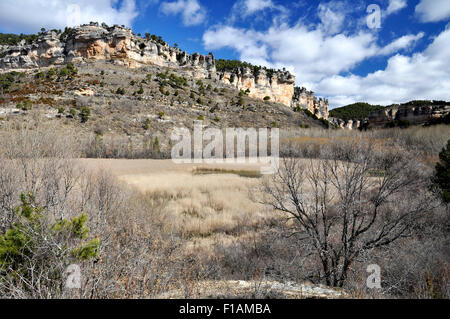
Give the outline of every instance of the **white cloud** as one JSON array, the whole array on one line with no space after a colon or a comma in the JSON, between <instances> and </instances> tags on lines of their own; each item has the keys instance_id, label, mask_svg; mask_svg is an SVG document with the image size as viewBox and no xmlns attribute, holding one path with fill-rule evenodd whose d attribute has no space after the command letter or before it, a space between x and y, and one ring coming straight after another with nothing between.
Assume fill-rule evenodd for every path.
<instances>
[{"instance_id":1,"label":"white cloud","mask_svg":"<svg viewBox=\"0 0 450 319\"><path fill-rule=\"evenodd\" d=\"M386 14L389 15L397 12L407 7L407 1L405 0L390 0L389 3L389 5L386 11Z\"/></svg>"},{"instance_id":2,"label":"white cloud","mask_svg":"<svg viewBox=\"0 0 450 319\"><path fill-rule=\"evenodd\" d=\"M261 65L278 68L285 67L296 75L297 84L313 90L319 95L328 97L333 107L360 101L387 104L407 101L413 99L450 99L450 65L445 61L450 60L450 29L439 35L425 51L411 56L405 55L424 37L424 33L403 35L384 46L378 44L378 34L364 29L352 32L345 30L338 20L333 27L326 27L322 21L314 26L304 24L301 20L294 25L272 23L272 26L265 30L259 30L240 28L230 25L217 25L206 31L203 36L203 42L206 49L230 48L236 50L242 60ZM367 59L382 56L390 57L386 68L362 77L351 74L352 70ZM333 33L340 29L340 33Z\"/></svg>"},{"instance_id":3,"label":"white cloud","mask_svg":"<svg viewBox=\"0 0 450 319\"><path fill-rule=\"evenodd\" d=\"M321 22L322 27L325 32L331 34L335 34L341 31L342 29L345 18L345 11L342 3L338 2L331 2L326 4L319 4L318 9L318 15Z\"/></svg>"},{"instance_id":4,"label":"white cloud","mask_svg":"<svg viewBox=\"0 0 450 319\"><path fill-rule=\"evenodd\" d=\"M424 34L422 31L421 33L420 33L416 35L409 35L403 36L397 39L379 50L379 54L384 55L389 55L399 51L399 50L408 48L409 47L413 45L414 43L423 38Z\"/></svg>"},{"instance_id":5,"label":"white cloud","mask_svg":"<svg viewBox=\"0 0 450 319\"><path fill-rule=\"evenodd\" d=\"M448 19L450 18L450 0L421 0L421 2L416 6L415 11L419 18L423 22L435 22Z\"/></svg>"},{"instance_id":6,"label":"white cloud","mask_svg":"<svg viewBox=\"0 0 450 319\"><path fill-rule=\"evenodd\" d=\"M218 49L226 47L234 49L239 53L241 59L252 63L265 65L271 67L286 67L294 72L297 76L297 83L312 87L317 83L327 77L349 71L359 63L370 57L391 54L396 51L410 47L414 42L421 38L423 34L403 36L384 47L377 46L375 35L369 32L361 32L351 35L340 34L330 35L323 31L321 27L310 29L299 22L294 26L288 26L287 24L275 25L264 31L247 30L228 26L217 26L205 32L203 38L205 49Z\"/></svg>"},{"instance_id":7,"label":"white cloud","mask_svg":"<svg viewBox=\"0 0 450 319\"><path fill-rule=\"evenodd\" d=\"M450 60L450 29L442 32L425 51L417 53L410 57L398 54L390 58L387 66L384 70L380 70L363 77L352 75L346 77L337 75L323 80L315 87L321 91L327 92L335 105L342 105L348 102L363 101L382 104L398 103L414 99L435 99L450 100L450 65L446 62Z\"/></svg>"},{"instance_id":8,"label":"white cloud","mask_svg":"<svg viewBox=\"0 0 450 319\"><path fill-rule=\"evenodd\" d=\"M38 0L34 1L26 0L0 0L0 28L7 32L35 32L39 31L41 27L52 28L64 28L71 21L76 21L80 23L88 23L92 21L100 22L104 22L110 25L117 24L131 26L134 19L138 16L135 0L124 0L119 8L117 8L117 0L99 0L95 1L89 0L73 0L69 3L64 0L54 0L50 1ZM78 5L80 10L79 20L71 18L71 14L70 5Z\"/></svg>"},{"instance_id":9,"label":"white cloud","mask_svg":"<svg viewBox=\"0 0 450 319\"><path fill-rule=\"evenodd\" d=\"M273 2L270 0L245 0L243 1L244 5L246 14L250 15L255 13L255 12L264 10L268 8L273 8L274 6Z\"/></svg>"},{"instance_id":10,"label":"white cloud","mask_svg":"<svg viewBox=\"0 0 450 319\"><path fill-rule=\"evenodd\" d=\"M169 15L176 15L181 14L182 16L183 24L186 26L191 26L198 25L204 22L206 18L206 10L201 6L197 0L178 0L175 2L162 2L160 9L164 14Z\"/></svg>"}]
</instances>

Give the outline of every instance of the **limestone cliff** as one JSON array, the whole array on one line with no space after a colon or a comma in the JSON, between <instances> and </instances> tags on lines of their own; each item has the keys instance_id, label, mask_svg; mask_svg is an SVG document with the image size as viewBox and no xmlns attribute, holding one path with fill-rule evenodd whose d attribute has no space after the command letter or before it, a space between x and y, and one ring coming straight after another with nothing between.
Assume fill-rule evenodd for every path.
<instances>
[{"instance_id":1,"label":"limestone cliff","mask_svg":"<svg viewBox=\"0 0 450 319\"><path fill-rule=\"evenodd\" d=\"M433 123L437 120L442 119L450 114L450 104L447 102L438 103L434 102L430 102L430 105L412 106L407 104L403 105L389 106L382 109L370 112L369 117L363 120L344 120L336 118L330 118L331 122L342 128L351 129L357 129L363 127L373 127L371 128L391 126L398 124L405 124L420 125Z\"/></svg>"},{"instance_id":2,"label":"limestone cliff","mask_svg":"<svg viewBox=\"0 0 450 319\"><path fill-rule=\"evenodd\" d=\"M259 70L256 74L253 74L251 68L245 67L230 72L230 71L219 72L218 76L221 82L235 87L241 90L247 91L249 96L255 98L263 100L267 99L273 102L280 103L288 106L292 106L292 99L294 92L295 75L294 76L285 70L275 72L269 75L267 73L264 69Z\"/></svg>"},{"instance_id":3,"label":"limestone cliff","mask_svg":"<svg viewBox=\"0 0 450 319\"><path fill-rule=\"evenodd\" d=\"M329 108L329 103L327 99L319 98L315 97L314 92L310 91L303 87L295 87L294 93L292 101L292 105L295 109L296 107L309 110L310 112L314 114L319 118L328 119L329 115L328 106Z\"/></svg>"},{"instance_id":4,"label":"limestone cliff","mask_svg":"<svg viewBox=\"0 0 450 319\"><path fill-rule=\"evenodd\" d=\"M131 29L115 25L110 27L96 23L92 23L61 32L55 31L41 32L36 40L28 44L24 41L14 46L0 46L0 72L22 69L31 69L65 64L71 62L76 63L103 60L133 68L150 65L182 69L184 73L196 78L204 78L217 79L223 83L245 91L253 98L284 104L289 107L305 107L320 118L328 118L328 101L314 98L314 93L294 89L295 83L295 77L285 69L276 71L260 69L254 74L250 68L245 67L226 72L217 72L214 55L189 54L177 48L171 47L163 41L159 41L151 37L141 37L134 34Z\"/></svg>"},{"instance_id":5,"label":"limestone cliff","mask_svg":"<svg viewBox=\"0 0 450 319\"><path fill-rule=\"evenodd\" d=\"M68 34L62 34L52 31L41 33L37 40L30 44L21 43L16 46L4 46L0 48L0 68L4 70L36 68L62 64L70 62L85 62L99 60L106 60L133 68L148 64L171 67L181 67L191 72L193 77L213 77L216 73L213 55L204 56L196 53L191 55L177 48L173 48L166 44L162 44L149 39L136 36L130 29L117 26L105 27L94 24L84 25L70 30Z\"/></svg>"},{"instance_id":6,"label":"limestone cliff","mask_svg":"<svg viewBox=\"0 0 450 319\"><path fill-rule=\"evenodd\" d=\"M404 121L413 124L424 124L444 117L450 113L450 105L446 105L432 105L409 107L402 106L394 107L390 107L377 111L371 113L368 120L371 126L384 126L392 122Z\"/></svg>"}]
</instances>

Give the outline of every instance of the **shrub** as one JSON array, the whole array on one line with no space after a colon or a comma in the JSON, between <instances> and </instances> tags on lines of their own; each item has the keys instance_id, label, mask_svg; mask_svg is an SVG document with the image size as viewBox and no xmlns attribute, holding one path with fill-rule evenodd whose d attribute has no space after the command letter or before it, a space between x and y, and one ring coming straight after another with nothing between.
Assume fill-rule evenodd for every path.
<instances>
[{"instance_id":1,"label":"shrub","mask_svg":"<svg viewBox=\"0 0 450 319\"><path fill-rule=\"evenodd\" d=\"M97 258L100 241L96 239L86 241L90 231L86 224L88 218L85 214L69 219L63 218L51 222L47 210L36 203L33 193L22 194L20 199L21 203L15 210L17 221L6 230L0 237L0 282L7 285L12 284L18 286L20 282L29 289L42 286L46 288L63 286L64 271L72 263Z\"/></svg>"},{"instance_id":2,"label":"shrub","mask_svg":"<svg viewBox=\"0 0 450 319\"><path fill-rule=\"evenodd\" d=\"M436 165L435 170L435 174L433 180L435 184L439 187L442 192L442 198L445 203L450 203L450 140L448 140L447 145L443 149L439 155L440 161Z\"/></svg>"},{"instance_id":3,"label":"shrub","mask_svg":"<svg viewBox=\"0 0 450 319\"><path fill-rule=\"evenodd\" d=\"M82 124L83 123L87 122L91 114L91 110L87 107L82 107L80 112L79 115L81 119Z\"/></svg>"},{"instance_id":4,"label":"shrub","mask_svg":"<svg viewBox=\"0 0 450 319\"><path fill-rule=\"evenodd\" d=\"M271 99L270 96L265 96L264 99L264 101L269 101Z\"/></svg>"},{"instance_id":5,"label":"shrub","mask_svg":"<svg viewBox=\"0 0 450 319\"><path fill-rule=\"evenodd\" d=\"M125 89L121 88L119 88L116 90L116 94L121 95L125 95Z\"/></svg>"},{"instance_id":6,"label":"shrub","mask_svg":"<svg viewBox=\"0 0 450 319\"><path fill-rule=\"evenodd\" d=\"M65 67L60 70L60 74L58 74L62 77L73 76L77 74L78 74L78 69L74 67L75 66L71 63L68 63Z\"/></svg>"},{"instance_id":7,"label":"shrub","mask_svg":"<svg viewBox=\"0 0 450 319\"><path fill-rule=\"evenodd\" d=\"M143 126L143 128L144 130L148 130L150 128L150 124L151 122L149 118L147 118L144 123Z\"/></svg>"},{"instance_id":8,"label":"shrub","mask_svg":"<svg viewBox=\"0 0 450 319\"><path fill-rule=\"evenodd\" d=\"M18 108L24 111L28 111L32 109L32 104L30 100L27 100L22 103L17 104L17 108Z\"/></svg>"}]
</instances>

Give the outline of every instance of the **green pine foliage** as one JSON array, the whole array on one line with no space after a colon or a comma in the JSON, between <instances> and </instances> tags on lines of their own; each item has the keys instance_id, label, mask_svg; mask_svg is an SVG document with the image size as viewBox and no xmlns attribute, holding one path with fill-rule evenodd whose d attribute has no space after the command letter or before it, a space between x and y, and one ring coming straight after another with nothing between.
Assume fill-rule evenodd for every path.
<instances>
[{"instance_id":1,"label":"green pine foliage","mask_svg":"<svg viewBox=\"0 0 450 319\"><path fill-rule=\"evenodd\" d=\"M440 161L436 164L435 173L433 180L434 182L439 188L442 192L442 198L446 203L450 203L450 140L448 140L447 145L441 152L439 155Z\"/></svg>"},{"instance_id":2,"label":"green pine foliage","mask_svg":"<svg viewBox=\"0 0 450 319\"><path fill-rule=\"evenodd\" d=\"M376 111L384 108L383 106L377 105L371 105L367 103L359 102L339 108L334 109L329 111L331 117L339 118L345 120L362 120L368 117L372 111Z\"/></svg>"},{"instance_id":3,"label":"green pine foliage","mask_svg":"<svg viewBox=\"0 0 450 319\"><path fill-rule=\"evenodd\" d=\"M401 104L394 104L386 106L367 104L369 103L360 102L337 108L330 110L330 116L332 117L339 118L345 120L363 120L369 117L371 112L391 107L408 108L416 107L431 106L450 105L450 102L443 101L421 100L416 100Z\"/></svg>"},{"instance_id":4,"label":"green pine foliage","mask_svg":"<svg viewBox=\"0 0 450 319\"><path fill-rule=\"evenodd\" d=\"M90 108L86 107L82 107L79 114L81 121L81 123L86 123L90 117L91 113L91 112Z\"/></svg>"},{"instance_id":5,"label":"green pine foliage","mask_svg":"<svg viewBox=\"0 0 450 319\"><path fill-rule=\"evenodd\" d=\"M25 40L27 44L30 44L38 38L38 35L34 34L29 35L21 34L20 35L14 34L8 34L0 33L0 45L17 45L23 40Z\"/></svg>"},{"instance_id":6,"label":"green pine foliage","mask_svg":"<svg viewBox=\"0 0 450 319\"><path fill-rule=\"evenodd\" d=\"M63 263L65 267L72 263L98 258L98 250L100 243L99 239L87 240L90 230L86 225L89 217L85 214L69 219L60 219L53 223L45 207L38 206L33 193L21 194L21 204L15 210L16 222L0 236L0 282L2 277L12 273L16 273L25 278L31 279L33 272L40 272L34 267L42 267L43 270L48 268L52 263ZM45 278L49 280L61 280L63 274L55 271L54 278Z\"/></svg>"},{"instance_id":7,"label":"green pine foliage","mask_svg":"<svg viewBox=\"0 0 450 319\"><path fill-rule=\"evenodd\" d=\"M253 65L247 62L240 61L238 60L234 60L216 59L216 67L217 71L221 72L228 71L234 71L242 68L247 67L251 69L253 74L257 75L261 69L265 70L270 79L275 72L275 70L274 69L258 66Z\"/></svg>"}]
</instances>

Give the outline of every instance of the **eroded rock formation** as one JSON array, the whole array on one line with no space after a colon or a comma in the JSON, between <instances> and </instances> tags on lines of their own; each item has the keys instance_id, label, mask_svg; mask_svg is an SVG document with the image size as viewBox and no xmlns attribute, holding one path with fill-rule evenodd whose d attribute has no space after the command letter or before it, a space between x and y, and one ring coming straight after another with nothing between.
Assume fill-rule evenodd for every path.
<instances>
[{"instance_id":1,"label":"eroded rock formation","mask_svg":"<svg viewBox=\"0 0 450 319\"><path fill-rule=\"evenodd\" d=\"M164 67L179 68L192 77L218 79L223 83L245 91L253 98L284 104L289 107L295 107L299 106L308 109L320 118L328 118L328 101L314 98L314 93L294 89L295 83L295 76L285 70L266 72L263 68L253 75L251 68L243 68L228 72L217 72L214 55L189 54L177 48L171 47L162 41L155 41L155 39L136 36L131 29L115 25L111 27L93 23L67 30L63 33L54 31L40 33L37 39L29 45L23 41L15 46L0 46L0 71L38 68L64 64L69 62L78 63L100 60L104 60L134 68L150 64Z\"/></svg>"},{"instance_id":2,"label":"eroded rock formation","mask_svg":"<svg viewBox=\"0 0 450 319\"><path fill-rule=\"evenodd\" d=\"M253 74L251 69L247 67L231 72L222 72L218 74L220 81L224 83L235 87L238 89L249 92L248 95L251 97L263 100L265 99L274 102L283 104L287 106L291 106L294 93L295 76L294 76L286 70L274 72L273 74L268 75L264 69L259 70L257 74Z\"/></svg>"},{"instance_id":3,"label":"eroded rock formation","mask_svg":"<svg viewBox=\"0 0 450 319\"><path fill-rule=\"evenodd\" d=\"M173 48L168 45L155 42L151 39L138 37L129 29L117 26L105 28L95 23L73 29L67 34L60 34L54 31L49 31L41 34L36 41L29 45L23 42L16 46L4 46L0 48L0 68L4 70L37 68L73 62L85 62L99 60L106 60L132 68L148 64L171 67L182 67L191 72L194 77L210 77L216 75L215 63L212 55L205 56L197 54L190 55L177 48Z\"/></svg>"},{"instance_id":4,"label":"eroded rock formation","mask_svg":"<svg viewBox=\"0 0 450 319\"><path fill-rule=\"evenodd\" d=\"M371 112L368 118L361 121L359 120L344 120L336 118L330 118L331 122L342 128L349 129L358 129L362 127L370 127L375 128L380 127L410 125L420 125L433 123L433 121L441 119L450 114L450 105L444 103L441 105L433 105L420 106L392 106L379 110Z\"/></svg>"},{"instance_id":5,"label":"eroded rock formation","mask_svg":"<svg viewBox=\"0 0 450 319\"><path fill-rule=\"evenodd\" d=\"M292 105L295 109L297 107L309 110L313 114L320 118L328 119L329 113L328 109L329 103L327 99L319 98L315 97L314 92L310 91L303 87L295 87L294 93L292 101Z\"/></svg>"}]
</instances>

